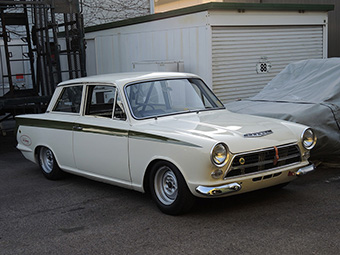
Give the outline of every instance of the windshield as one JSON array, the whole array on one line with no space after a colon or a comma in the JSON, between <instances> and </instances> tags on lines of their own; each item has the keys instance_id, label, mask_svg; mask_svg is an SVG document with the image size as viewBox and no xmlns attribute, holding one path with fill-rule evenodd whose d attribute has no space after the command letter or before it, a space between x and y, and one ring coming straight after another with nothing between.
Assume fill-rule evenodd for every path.
<instances>
[{"instance_id":1,"label":"windshield","mask_svg":"<svg viewBox=\"0 0 340 255\"><path fill-rule=\"evenodd\" d=\"M197 111L225 108L219 100L203 82L201 79L172 79L170 80L162 80L145 82L128 85L125 89L126 96L132 113L135 118L140 119L172 114Z\"/></svg>"}]
</instances>

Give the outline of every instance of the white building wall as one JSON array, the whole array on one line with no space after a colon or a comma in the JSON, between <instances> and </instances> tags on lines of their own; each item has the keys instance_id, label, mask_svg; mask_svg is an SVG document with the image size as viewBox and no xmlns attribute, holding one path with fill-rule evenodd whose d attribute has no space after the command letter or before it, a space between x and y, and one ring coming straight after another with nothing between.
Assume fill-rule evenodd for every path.
<instances>
[{"instance_id":1,"label":"white building wall","mask_svg":"<svg viewBox=\"0 0 340 255\"><path fill-rule=\"evenodd\" d=\"M134 71L133 63L147 61L182 61L184 65L184 71L197 74L203 78L225 102L239 98L244 98L256 93L265 86L267 82L284 68L290 62L302 59L327 57L327 12L269 11L250 11L240 12L236 10L209 10L196 13L98 31L85 34L90 46L87 48L88 74ZM267 58L272 67L268 73L257 73L256 67L263 58ZM222 42L222 49L216 42L216 33L220 28L225 29L225 38ZM260 47L253 47L251 38L242 40L242 36L248 37L253 32ZM229 39L230 28L240 34L240 38ZM233 60L243 68L243 72L236 72L232 67ZM315 37L316 42L311 44L308 42ZM273 45L266 43L268 39L272 40ZM305 33L306 36L294 36ZM261 46L261 37L265 46ZM289 42L285 46L281 41ZM272 51L282 51L278 54ZM249 50L246 43L250 43ZM229 95L228 90L233 91Z\"/></svg>"},{"instance_id":2,"label":"white building wall","mask_svg":"<svg viewBox=\"0 0 340 255\"><path fill-rule=\"evenodd\" d=\"M86 40L96 46L87 48L87 66L88 74L98 74L114 72L121 72L134 71L133 63L147 61L183 61L185 72L199 73L206 81L211 82L211 33L210 27L206 23L206 13L196 13L194 14L156 21L100 31L86 34ZM97 63L94 66L93 62Z\"/></svg>"}]
</instances>

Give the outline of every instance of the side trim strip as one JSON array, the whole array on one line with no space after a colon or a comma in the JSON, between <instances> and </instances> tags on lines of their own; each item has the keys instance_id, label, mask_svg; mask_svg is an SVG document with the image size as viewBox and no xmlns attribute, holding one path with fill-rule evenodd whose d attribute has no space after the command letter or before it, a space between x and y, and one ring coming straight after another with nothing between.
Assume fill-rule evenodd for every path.
<instances>
[{"instance_id":1,"label":"side trim strip","mask_svg":"<svg viewBox=\"0 0 340 255\"><path fill-rule=\"evenodd\" d=\"M82 124L77 124L83 128L79 130L76 129L73 131L77 132L81 132L98 134L114 136L128 137L128 131L126 130L120 129L110 128L99 126L86 125ZM76 122L75 125L77 125Z\"/></svg>"},{"instance_id":2,"label":"side trim strip","mask_svg":"<svg viewBox=\"0 0 340 255\"><path fill-rule=\"evenodd\" d=\"M191 147L202 148L201 146L186 142L175 139L170 138L162 136L155 135L141 132L134 131L130 131L129 133L129 137L136 139L152 141L160 142L169 143L187 146Z\"/></svg>"},{"instance_id":3,"label":"side trim strip","mask_svg":"<svg viewBox=\"0 0 340 255\"><path fill-rule=\"evenodd\" d=\"M49 120L32 119L24 118L17 118L17 125L25 126L46 128L64 130L77 132L81 132L106 135L114 136L129 137L129 138L143 140L157 142L168 143L186 146L198 148L202 148L201 146L183 141L163 136L155 135L147 133L134 131L104 127L92 125L87 125L70 122L65 122ZM80 126L82 128L76 128Z\"/></svg>"},{"instance_id":4,"label":"side trim strip","mask_svg":"<svg viewBox=\"0 0 340 255\"><path fill-rule=\"evenodd\" d=\"M58 129L72 131L73 129L74 123L70 122L55 121L51 120L46 120L27 118L22 118L16 117L17 126L23 125L22 126L40 127L45 128Z\"/></svg>"}]
</instances>

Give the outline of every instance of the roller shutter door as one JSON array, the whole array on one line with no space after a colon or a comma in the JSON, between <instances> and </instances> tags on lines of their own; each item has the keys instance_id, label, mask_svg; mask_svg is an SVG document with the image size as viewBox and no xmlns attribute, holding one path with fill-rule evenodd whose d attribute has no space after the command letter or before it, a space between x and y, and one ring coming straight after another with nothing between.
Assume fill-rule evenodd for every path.
<instances>
[{"instance_id":1,"label":"roller shutter door","mask_svg":"<svg viewBox=\"0 0 340 255\"><path fill-rule=\"evenodd\" d=\"M257 93L288 64L294 61L315 58L323 58L323 26L290 26L288 27L212 27L212 67L213 89L223 102L227 102L252 96ZM261 63L265 63L265 70L260 70Z\"/></svg>"}]
</instances>

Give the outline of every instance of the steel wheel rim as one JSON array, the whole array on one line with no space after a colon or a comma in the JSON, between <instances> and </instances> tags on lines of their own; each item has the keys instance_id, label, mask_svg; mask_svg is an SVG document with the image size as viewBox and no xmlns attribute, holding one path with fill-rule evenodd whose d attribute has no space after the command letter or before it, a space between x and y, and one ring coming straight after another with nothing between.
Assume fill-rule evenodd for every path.
<instances>
[{"instance_id":1,"label":"steel wheel rim","mask_svg":"<svg viewBox=\"0 0 340 255\"><path fill-rule=\"evenodd\" d=\"M174 173L169 167L165 166L163 166L156 172L154 180L154 186L156 195L159 200L165 205L170 205L176 200L178 193L178 184L177 179Z\"/></svg>"},{"instance_id":2,"label":"steel wheel rim","mask_svg":"<svg viewBox=\"0 0 340 255\"><path fill-rule=\"evenodd\" d=\"M51 150L47 148L42 148L40 151L40 160L41 166L44 172L49 173L51 173L53 169L54 161L54 159L53 154Z\"/></svg>"}]
</instances>

